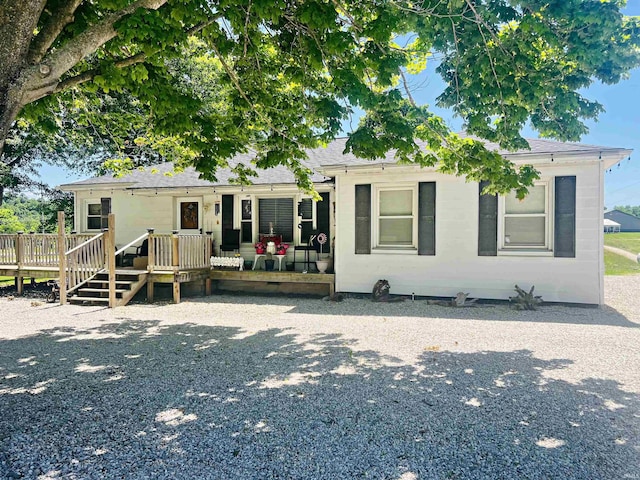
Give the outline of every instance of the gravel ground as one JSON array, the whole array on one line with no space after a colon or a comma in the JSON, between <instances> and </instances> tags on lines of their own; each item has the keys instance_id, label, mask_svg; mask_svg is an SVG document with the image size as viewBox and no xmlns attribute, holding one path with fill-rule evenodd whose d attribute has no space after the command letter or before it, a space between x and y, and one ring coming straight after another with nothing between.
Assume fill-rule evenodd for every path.
<instances>
[{"instance_id":1,"label":"gravel ground","mask_svg":"<svg viewBox=\"0 0 640 480\"><path fill-rule=\"evenodd\" d=\"M118 478L137 479L191 478L234 479L486 479L640 479L640 277L606 277L607 306L599 309L548 305L535 312L516 312L504 305L454 309L417 302L377 304L351 297L340 303L276 297L218 296L172 304L135 305L113 309L49 305L33 299L0 298L0 478L81 479Z\"/></svg>"}]
</instances>

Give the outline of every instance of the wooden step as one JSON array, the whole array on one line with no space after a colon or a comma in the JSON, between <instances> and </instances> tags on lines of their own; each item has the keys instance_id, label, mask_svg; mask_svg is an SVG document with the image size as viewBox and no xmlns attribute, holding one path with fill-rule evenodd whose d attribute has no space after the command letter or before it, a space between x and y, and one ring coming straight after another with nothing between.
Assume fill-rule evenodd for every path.
<instances>
[{"instance_id":1,"label":"wooden step","mask_svg":"<svg viewBox=\"0 0 640 480\"><path fill-rule=\"evenodd\" d=\"M68 298L69 303L79 304L88 303L108 303L109 300L108 297L86 297L74 296Z\"/></svg>"},{"instance_id":2,"label":"wooden step","mask_svg":"<svg viewBox=\"0 0 640 480\"><path fill-rule=\"evenodd\" d=\"M104 293L108 294L109 292L108 288L99 288L87 287L83 287L78 290L78 292L91 292L89 293L97 292ZM129 291L129 289L118 289L116 288L115 292L118 293L123 293Z\"/></svg>"},{"instance_id":3,"label":"wooden step","mask_svg":"<svg viewBox=\"0 0 640 480\"><path fill-rule=\"evenodd\" d=\"M95 279L88 282L86 283L89 285L93 287L94 288L101 288L99 287L95 287L95 285L106 286L108 289L108 280L95 280ZM135 283L137 283L135 281L125 280L116 280L116 286L121 285L123 285L129 287Z\"/></svg>"}]
</instances>

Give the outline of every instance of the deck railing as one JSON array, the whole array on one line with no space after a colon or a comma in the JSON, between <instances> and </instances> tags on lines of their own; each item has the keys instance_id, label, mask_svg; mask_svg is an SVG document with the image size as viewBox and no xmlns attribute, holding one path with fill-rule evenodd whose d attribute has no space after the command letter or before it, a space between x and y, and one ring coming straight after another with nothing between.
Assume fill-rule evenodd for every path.
<instances>
[{"instance_id":1,"label":"deck railing","mask_svg":"<svg viewBox=\"0 0 640 480\"><path fill-rule=\"evenodd\" d=\"M195 235L172 233L174 234L153 234L151 230L149 237L149 270L171 270L175 268L186 269L208 268L209 264L209 259L212 253L211 238L207 235Z\"/></svg>"},{"instance_id":2,"label":"deck railing","mask_svg":"<svg viewBox=\"0 0 640 480\"><path fill-rule=\"evenodd\" d=\"M104 233L100 233L92 237L88 240L78 245L65 253L67 272L67 278L66 291L69 293L88 281L105 268L105 262Z\"/></svg>"},{"instance_id":3,"label":"deck railing","mask_svg":"<svg viewBox=\"0 0 640 480\"><path fill-rule=\"evenodd\" d=\"M57 267L59 263L58 234L25 233L17 233L15 234L0 234L0 265L18 265L22 267ZM93 235L87 234L71 234L65 236L65 251L68 251L93 237Z\"/></svg>"},{"instance_id":4,"label":"deck railing","mask_svg":"<svg viewBox=\"0 0 640 480\"><path fill-rule=\"evenodd\" d=\"M17 246L18 234L0 234L0 265L13 265L17 264Z\"/></svg>"},{"instance_id":5,"label":"deck railing","mask_svg":"<svg viewBox=\"0 0 640 480\"><path fill-rule=\"evenodd\" d=\"M182 269L188 269L205 268L209 266L211 254L211 240L209 236L203 235L178 235L177 239L179 243L179 267Z\"/></svg>"}]
</instances>

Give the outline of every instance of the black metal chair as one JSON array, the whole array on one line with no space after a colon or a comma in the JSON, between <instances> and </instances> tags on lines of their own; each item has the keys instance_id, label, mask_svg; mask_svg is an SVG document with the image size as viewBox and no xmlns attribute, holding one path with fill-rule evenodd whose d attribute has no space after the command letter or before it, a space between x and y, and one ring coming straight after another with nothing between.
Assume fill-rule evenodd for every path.
<instances>
[{"instance_id":1,"label":"black metal chair","mask_svg":"<svg viewBox=\"0 0 640 480\"><path fill-rule=\"evenodd\" d=\"M148 239L144 239L141 245L135 247L135 253L125 253L122 257L120 261L120 266L124 267L128 267L133 266L133 259L139 257L143 257L148 256Z\"/></svg>"},{"instance_id":2,"label":"black metal chair","mask_svg":"<svg viewBox=\"0 0 640 480\"><path fill-rule=\"evenodd\" d=\"M305 255L305 259L303 263L306 267L305 271L310 271L310 266L312 262L318 261L318 256L320 244L315 240L317 236L320 232L317 230L315 230L310 233L306 244L298 245L293 247L293 270L296 271L296 255L298 251L304 251ZM315 260L311 260L311 253L315 251Z\"/></svg>"},{"instance_id":3,"label":"black metal chair","mask_svg":"<svg viewBox=\"0 0 640 480\"><path fill-rule=\"evenodd\" d=\"M240 245L240 229L225 229L222 233L222 241L220 246L221 256L223 252L230 252L239 253Z\"/></svg>"}]
</instances>

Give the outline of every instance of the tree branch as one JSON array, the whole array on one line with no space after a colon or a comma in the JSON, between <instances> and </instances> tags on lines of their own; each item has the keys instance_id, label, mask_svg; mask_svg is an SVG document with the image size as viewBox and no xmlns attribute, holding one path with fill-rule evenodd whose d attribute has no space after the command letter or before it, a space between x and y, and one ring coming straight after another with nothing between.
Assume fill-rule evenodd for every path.
<instances>
[{"instance_id":1,"label":"tree branch","mask_svg":"<svg viewBox=\"0 0 640 480\"><path fill-rule=\"evenodd\" d=\"M156 10L165 4L168 0L138 0L128 6L107 16L100 22L92 26L69 41L63 46L44 57L42 63L33 67L29 70L22 100L23 105L41 98L54 90L61 76L71 69L85 57L96 50L117 35L114 25L117 21L141 8L151 10Z\"/></svg>"},{"instance_id":2,"label":"tree branch","mask_svg":"<svg viewBox=\"0 0 640 480\"><path fill-rule=\"evenodd\" d=\"M81 73L72 77L67 78L56 85L52 92L54 94L92 80L93 78L101 73L101 69L95 68ZM132 65L143 62L148 58L147 55L141 52L135 55L116 61L113 65L118 68L125 68Z\"/></svg>"},{"instance_id":3,"label":"tree branch","mask_svg":"<svg viewBox=\"0 0 640 480\"><path fill-rule=\"evenodd\" d=\"M66 26L74 21L74 13L83 0L67 0L51 15L48 21L42 28L33 40L28 55L28 63L32 64L40 62L47 52L58 36Z\"/></svg>"},{"instance_id":4,"label":"tree branch","mask_svg":"<svg viewBox=\"0 0 640 480\"><path fill-rule=\"evenodd\" d=\"M97 68L86 71L74 76L65 79L57 84L51 93L58 93L62 91L87 82L92 80L93 78L101 73L101 69ZM118 68L125 68L143 62L150 57L161 50L157 49L149 54L142 52L120 60L115 61L113 65ZM193 27L186 31L186 35L189 36L193 35L215 22L220 17L217 16Z\"/></svg>"}]
</instances>

